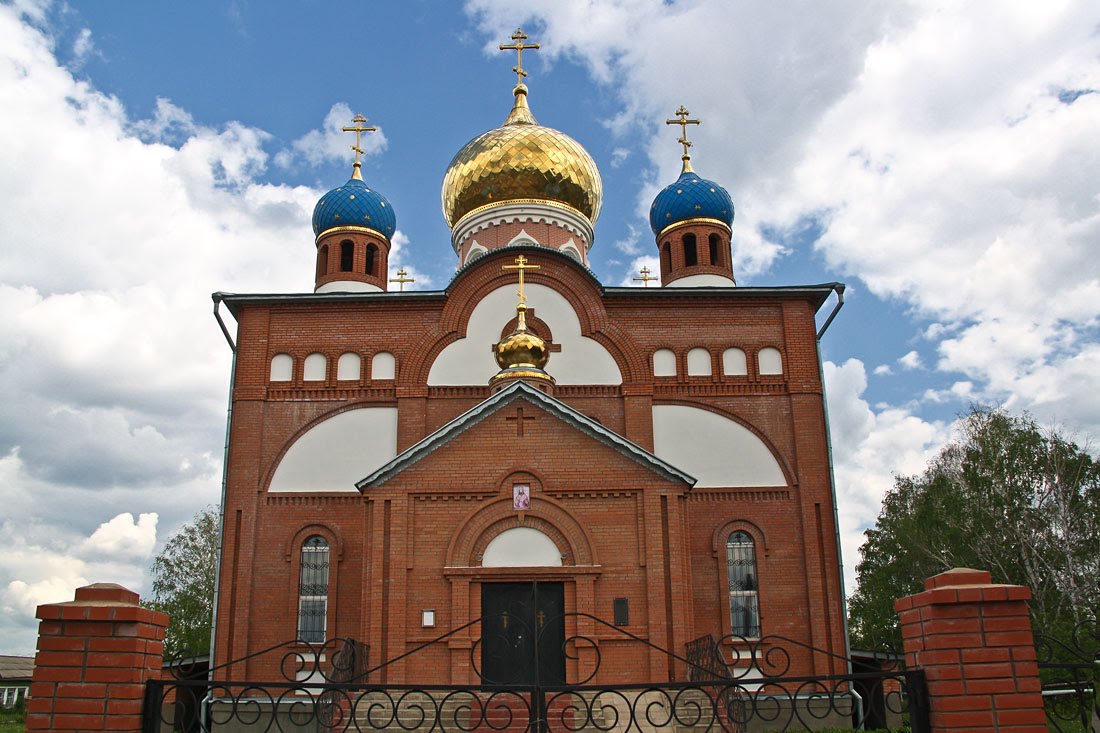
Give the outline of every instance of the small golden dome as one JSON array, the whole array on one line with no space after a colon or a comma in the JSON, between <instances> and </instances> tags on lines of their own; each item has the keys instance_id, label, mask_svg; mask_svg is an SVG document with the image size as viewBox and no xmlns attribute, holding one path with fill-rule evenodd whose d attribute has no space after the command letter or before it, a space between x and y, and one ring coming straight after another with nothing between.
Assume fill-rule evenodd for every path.
<instances>
[{"instance_id":1,"label":"small golden dome","mask_svg":"<svg viewBox=\"0 0 1100 733\"><path fill-rule=\"evenodd\" d=\"M533 368L543 370L549 360L549 347L543 339L526 329L524 314L526 306L521 304L517 309L520 317L516 330L495 345L494 354L497 364L504 370L515 367Z\"/></svg>"},{"instance_id":2,"label":"small golden dome","mask_svg":"<svg viewBox=\"0 0 1100 733\"><path fill-rule=\"evenodd\" d=\"M485 206L519 200L551 201L566 205L578 211L594 224L602 205L602 182L594 160L580 144L562 132L538 125L526 103L526 85L520 84L514 89L515 103L503 126L486 132L467 143L456 155L449 166L442 187L442 205L444 216L451 227L469 212Z\"/></svg>"}]
</instances>

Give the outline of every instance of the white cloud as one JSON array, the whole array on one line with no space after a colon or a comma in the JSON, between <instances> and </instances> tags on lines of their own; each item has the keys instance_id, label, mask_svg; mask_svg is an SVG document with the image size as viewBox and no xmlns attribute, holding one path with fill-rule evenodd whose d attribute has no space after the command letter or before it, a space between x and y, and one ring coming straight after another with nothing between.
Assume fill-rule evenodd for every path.
<instances>
[{"instance_id":1,"label":"white cloud","mask_svg":"<svg viewBox=\"0 0 1100 733\"><path fill-rule=\"evenodd\" d=\"M114 581L143 593L160 526L162 541L203 505L217 502L230 354L210 313L210 291L307 291L312 285L314 249L309 214L320 192L259 182L268 161L267 132L235 122L206 128L169 100L159 99L150 120L132 119L119 101L74 78L53 56L54 38L20 20L19 9L0 4L0 133L6 142L0 157L0 242L0 418L0 502L4 507L5 552L0 557L0 652L34 652L35 604L71 600L73 588L89 582Z\"/></svg>"},{"instance_id":2,"label":"white cloud","mask_svg":"<svg viewBox=\"0 0 1100 733\"><path fill-rule=\"evenodd\" d=\"M916 350L912 350L897 360L898 364L907 370L912 370L921 368L923 365L920 355Z\"/></svg>"},{"instance_id":3,"label":"white cloud","mask_svg":"<svg viewBox=\"0 0 1100 733\"><path fill-rule=\"evenodd\" d=\"M882 364L875 367L872 373L877 376L884 376L893 374L893 370L891 366L887 364Z\"/></svg>"},{"instance_id":4,"label":"white cloud","mask_svg":"<svg viewBox=\"0 0 1100 733\"><path fill-rule=\"evenodd\" d=\"M950 427L942 423L926 421L906 409L888 406L872 407L862 398L867 386L865 367L859 360L851 359L840 365L825 361L824 369L833 455L842 551L847 589L851 592L855 586L855 567L859 560L858 550L864 540L863 531L874 524L879 512L882 498L893 485L893 476L919 473L950 436Z\"/></svg>"},{"instance_id":5,"label":"white cloud","mask_svg":"<svg viewBox=\"0 0 1100 733\"><path fill-rule=\"evenodd\" d=\"M391 247L388 261L390 278L397 277L398 270L404 269L407 277L411 278L414 282L404 283L404 290L427 290L432 288L432 277L418 269L412 264L408 248L410 243L408 237L400 230L396 230L391 240ZM389 283L390 290L402 290L399 283Z\"/></svg>"},{"instance_id":6,"label":"white cloud","mask_svg":"<svg viewBox=\"0 0 1100 733\"><path fill-rule=\"evenodd\" d=\"M112 519L100 525L96 530L85 542L82 549L88 552L111 556L135 557L141 559L150 559L157 537L156 529L158 517L157 513L142 513L136 522L132 513L120 513Z\"/></svg>"}]
</instances>

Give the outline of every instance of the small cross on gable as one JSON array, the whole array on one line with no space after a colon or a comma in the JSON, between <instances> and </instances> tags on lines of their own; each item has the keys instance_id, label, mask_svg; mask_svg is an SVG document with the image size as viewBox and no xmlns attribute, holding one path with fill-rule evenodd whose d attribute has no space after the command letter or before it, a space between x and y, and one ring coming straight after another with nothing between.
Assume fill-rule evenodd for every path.
<instances>
[{"instance_id":1,"label":"small cross on gable","mask_svg":"<svg viewBox=\"0 0 1100 733\"><path fill-rule=\"evenodd\" d=\"M516 437L524 437L524 422L534 422L536 418L532 415L524 415L524 407L516 407L516 415L506 417L506 421L515 421L517 430Z\"/></svg>"}]
</instances>

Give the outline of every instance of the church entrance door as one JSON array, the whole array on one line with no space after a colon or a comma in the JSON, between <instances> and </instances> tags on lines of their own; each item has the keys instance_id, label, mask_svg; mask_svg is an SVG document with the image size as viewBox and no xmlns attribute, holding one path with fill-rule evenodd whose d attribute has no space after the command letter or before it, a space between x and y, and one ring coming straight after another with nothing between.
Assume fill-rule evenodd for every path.
<instances>
[{"instance_id":1,"label":"church entrance door","mask_svg":"<svg viewBox=\"0 0 1100 733\"><path fill-rule=\"evenodd\" d=\"M481 664L482 675L486 684L527 685L565 684L565 659L564 584L560 582L532 582L482 583L482 641Z\"/></svg>"}]
</instances>

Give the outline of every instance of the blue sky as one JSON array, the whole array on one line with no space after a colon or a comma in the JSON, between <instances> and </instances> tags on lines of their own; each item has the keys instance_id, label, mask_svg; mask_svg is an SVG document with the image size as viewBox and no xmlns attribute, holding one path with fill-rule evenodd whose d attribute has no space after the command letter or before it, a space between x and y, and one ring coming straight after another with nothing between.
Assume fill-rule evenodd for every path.
<instances>
[{"instance_id":1,"label":"blue sky","mask_svg":"<svg viewBox=\"0 0 1100 733\"><path fill-rule=\"evenodd\" d=\"M973 401L1003 405L1093 436L1100 427L1099 266L1094 254L1100 235L1100 11L1087 2L811 2L756 6L715 0L551 0L333 4L317 2L70 3L21 0L0 7L0 312L0 492L6 548L0 555L0 654L33 652L35 604L69 599L76 584L115 580L144 593L151 556L194 511L217 501L230 355L210 314L210 292L302 292L311 289L314 251L309 219L315 199L350 175L350 137L336 130L361 111L381 130L368 138L363 177L390 199L399 219L394 262L415 272L417 287L444 288L456 267L438 191L449 159L468 139L503 122L511 102L514 57L494 50L520 24L543 49L524 56L533 111L541 123L564 131L586 146L602 172L605 195L591 267L605 284L620 285L655 258L645 214L654 194L679 173L678 129L662 124L681 103L704 123L691 131L695 169L727 187L735 203L735 273L743 286L846 282L847 303L823 341L847 574L893 472L915 473L951 434L951 421Z\"/></svg>"}]
</instances>

